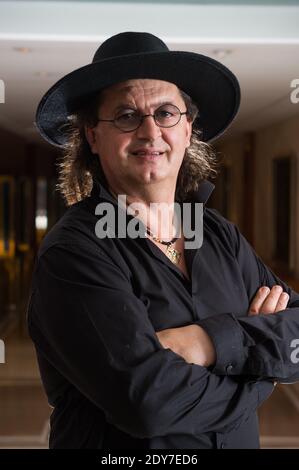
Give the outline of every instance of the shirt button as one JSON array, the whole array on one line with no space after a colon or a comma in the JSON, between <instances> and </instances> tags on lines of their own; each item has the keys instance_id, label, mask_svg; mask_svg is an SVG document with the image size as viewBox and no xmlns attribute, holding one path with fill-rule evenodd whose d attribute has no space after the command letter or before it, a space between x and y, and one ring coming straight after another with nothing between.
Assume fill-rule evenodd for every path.
<instances>
[{"instance_id":1,"label":"shirt button","mask_svg":"<svg viewBox=\"0 0 299 470\"><path fill-rule=\"evenodd\" d=\"M231 373L233 369L233 365L232 364L228 364L230 365L226 366L226 371L229 375Z\"/></svg>"}]
</instances>

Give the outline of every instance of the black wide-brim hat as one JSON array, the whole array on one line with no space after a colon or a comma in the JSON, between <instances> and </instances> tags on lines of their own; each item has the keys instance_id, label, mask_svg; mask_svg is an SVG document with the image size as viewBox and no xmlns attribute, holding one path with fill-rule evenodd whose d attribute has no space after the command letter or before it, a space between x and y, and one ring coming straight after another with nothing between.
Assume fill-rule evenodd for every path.
<instances>
[{"instance_id":1,"label":"black wide-brim hat","mask_svg":"<svg viewBox=\"0 0 299 470\"><path fill-rule=\"evenodd\" d=\"M55 146L63 147L67 140L67 125L69 121L68 117L74 113L101 90L114 84L131 79L156 79L173 83L191 97L199 108L199 114L192 126L202 130L202 141L210 142L223 134L236 115L240 104L240 88L237 78L229 69L219 62L209 57L196 53L180 51L170 51L163 41L152 34L141 32L124 32L108 38L96 51L92 63L75 70L63 77L48 90L39 103L36 114L36 126L44 139Z\"/></svg>"}]
</instances>

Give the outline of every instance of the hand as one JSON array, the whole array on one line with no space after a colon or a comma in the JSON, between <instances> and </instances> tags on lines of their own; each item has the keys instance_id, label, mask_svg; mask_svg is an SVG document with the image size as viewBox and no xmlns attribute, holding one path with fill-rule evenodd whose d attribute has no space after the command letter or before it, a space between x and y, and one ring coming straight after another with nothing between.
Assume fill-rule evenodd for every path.
<instances>
[{"instance_id":1,"label":"hand","mask_svg":"<svg viewBox=\"0 0 299 470\"><path fill-rule=\"evenodd\" d=\"M285 291L284 293L281 286L275 285L270 291L270 288L266 286L261 287L258 291L251 303L248 313L249 316L259 315L260 313L265 314L272 314L280 311L286 309L289 300L289 296Z\"/></svg>"},{"instance_id":2,"label":"hand","mask_svg":"<svg viewBox=\"0 0 299 470\"><path fill-rule=\"evenodd\" d=\"M169 348L171 350L184 358L186 362L195 364L207 367L215 363L216 359L216 353L212 342L209 336L204 329L197 325L193 324L188 326L166 329L156 333L160 342L165 349Z\"/></svg>"}]
</instances>

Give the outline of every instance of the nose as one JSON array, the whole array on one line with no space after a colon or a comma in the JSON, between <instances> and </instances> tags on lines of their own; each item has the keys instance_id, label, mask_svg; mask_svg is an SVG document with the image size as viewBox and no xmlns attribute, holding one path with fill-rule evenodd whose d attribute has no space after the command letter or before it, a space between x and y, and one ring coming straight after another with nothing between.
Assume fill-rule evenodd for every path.
<instances>
[{"instance_id":1,"label":"nose","mask_svg":"<svg viewBox=\"0 0 299 470\"><path fill-rule=\"evenodd\" d=\"M153 115L147 115L143 116L142 121L139 127L136 131L138 138L142 139L146 139L155 140L156 138L161 136L161 129L156 123Z\"/></svg>"}]
</instances>

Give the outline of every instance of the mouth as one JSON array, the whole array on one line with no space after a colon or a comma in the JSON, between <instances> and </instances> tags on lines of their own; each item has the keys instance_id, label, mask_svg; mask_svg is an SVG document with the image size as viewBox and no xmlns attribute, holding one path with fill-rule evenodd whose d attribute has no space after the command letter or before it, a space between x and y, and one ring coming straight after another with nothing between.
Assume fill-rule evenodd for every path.
<instances>
[{"instance_id":1,"label":"mouth","mask_svg":"<svg viewBox=\"0 0 299 470\"><path fill-rule=\"evenodd\" d=\"M166 152L157 152L143 151L140 151L136 152L132 152L132 155L140 158L151 159L155 159L163 155Z\"/></svg>"}]
</instances>

